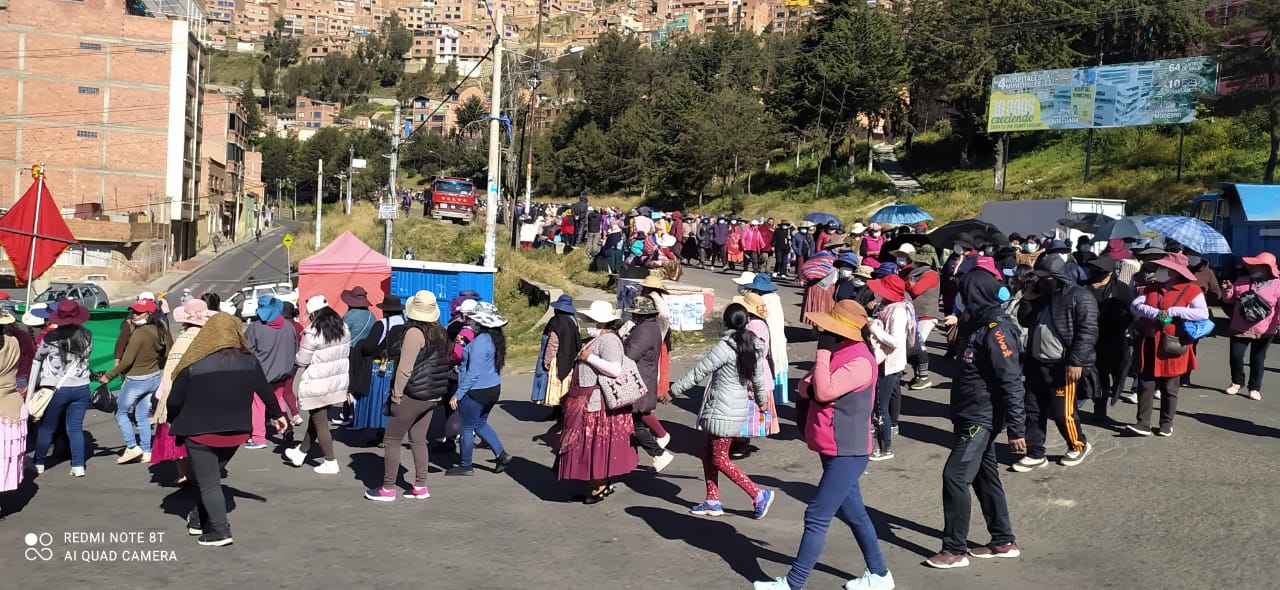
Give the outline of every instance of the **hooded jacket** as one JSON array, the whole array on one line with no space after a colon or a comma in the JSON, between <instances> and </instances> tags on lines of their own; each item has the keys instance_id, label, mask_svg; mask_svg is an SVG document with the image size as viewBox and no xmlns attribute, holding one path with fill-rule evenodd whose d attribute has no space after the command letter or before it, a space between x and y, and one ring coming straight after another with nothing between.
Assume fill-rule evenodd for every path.
<instances>
[{"instance_id":1,"label":"hooded jacket","mask_svg":"<svg viewBox=\"0 0 1280 590\"><path fill-rule=\"evenodd\" d=\"M1023 438L1025 429L1025 411L1021 361L1022 349L1017 337L1018 329L1002 309L999 294L1000 285L990 273L976 269L962 276L960 282L960 295L964 302L969 320L958 342L961 346L961 369L959 377L953 381L951 397L951 418L956 428L977 425L995 430L1005 428L1010 439Z\"/></svg>"},{"instance_id":2,"label":"hooded jacket","mask_svg":"<svg viewBox=\"0 0 1280 590\"><path fill-rule=\"evenodd\" d=\"M1062 343L1063 355L1061 362L1075 367L1090 367L1096 363L1096 346L1098 338L1098 306L1096 300L1090 292L1076 283L1075 267L1055 255L1044 255L1037 263L1036 272L1056 278L1057 288L1053 293L1046 293L1034 300L1024 300L1019 311L1019 322L1028 328L1028 350L1032 349L1031 342L1038 337L1036 333L1042 317L1049 318L1049 327Z\"/></svg>"},{"instance_id":3,"label":"hooded jacket","mask_svg":"<svg viewBox=\"0 0 1280 590\"><path fill-rule=\"evenodd\" d=\"M712 229L713 241L718 246L724 246L728 240L729 232L729 227L727 222L721 222L722 220L715 223Z\"/></svg>"},{"instance_id":4,"label":"hooded jacket","mask_svg":"<svg viewBox=\"0 0 1280 590\"><path fill-rule=\"evenodd\" d=\"M706 388L698 417L698 428L716 437L739 437L747 424L751 414L749 400L754 399L759 407L764 407L773 391L767 363L768 352L758 338L751 339L755 346L758 361L751 380L750 388L739 379L736 365L738 352L731 334L727 333L694 368L671 387L671 394L683 394L709 375L711 379Z\"/></svg>"}]
</instances>

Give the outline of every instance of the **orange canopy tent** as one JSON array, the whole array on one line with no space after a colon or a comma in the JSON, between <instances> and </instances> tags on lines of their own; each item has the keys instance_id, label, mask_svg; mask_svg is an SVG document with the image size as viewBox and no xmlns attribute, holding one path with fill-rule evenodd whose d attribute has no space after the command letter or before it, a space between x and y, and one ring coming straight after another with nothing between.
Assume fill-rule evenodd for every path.
<instances>
[{"instance_id":1,"label":"orange canopy tent","mask_svg":"<svg viewBox=\"0 0 1280 590\"><path fill-rule=\"evenodd\" d=\"M372 304L380 303L390 288L390 267L388 258L372 249L351 233L346 231L323 249L298 263L299 283L299 309L302 319L306 318L305 304L308 299L316 295L324 295L330 306L341 315L346 312L347 307L341 300L341 292L359 286L364 287ZM382 313L374 306L371 310L380 318Z\"/></svg>"}]
</instances>

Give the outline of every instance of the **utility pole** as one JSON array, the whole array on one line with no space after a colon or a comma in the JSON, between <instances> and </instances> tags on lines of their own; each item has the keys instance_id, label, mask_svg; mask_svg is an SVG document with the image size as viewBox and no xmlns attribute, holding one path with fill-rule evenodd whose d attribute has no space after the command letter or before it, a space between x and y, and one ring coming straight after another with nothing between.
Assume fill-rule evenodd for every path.
<instances>
[{"instance_id":1,"label":"utility pole","mask_svg":"<svg viewBox=\"0 0 1280 590\"><path fill-rule=\"evenodd\" d=\"M352 165L354 160L354 146L349 146L349 167L347 175L347 185L346 214L349 216L352 210L352 186L351 179L354 173L354 169Z\"/></svg>"},{"instance_id":2,"label":"utility pole","mask_svg":"<svg viewBox=\"0 0 1280 590\"><path fill-rule=\"evenodd\" d=\"M393 205L398 206L396 187L398 164L398 152L402 133L401 108L399 104L394 107L392 134L392 147L389 166L389 197ZM384 253L388 258L392 257L393 220L387 217L384 221Z\"/></svg>"},{"instance_id":3,"label":"utility pole","mask_svg":"<svg viewBox=\"0 0 1280 590\"><path fill-rule=\"evenodd\" d=\"M534 128L532 133L537 131L536 110L539 102L538 89L540 85L539 65L535 62L534 66L533 77L530 84L531 88L530 105L526 130ZM526 173L524 197L524 210L527 215L531 205L531 189L533 169L533 148L534 138L532 134L529 141L526 165ZM542 21L543 11L542 0L539 0L536 29L535 46L535 59L541 60L540 52L542 33ZM513 226L518 225L513 214Z\"/></svg>"},{"instance_id":4,"label":"utility pole","mask_svg":"<svg viewBox=\"0 0 1280 590\"><path fill-rule=\"evenodd\" d=\"M484 266L492 268L496 268L496 215L501 192L499 177L501 165L501 123L499 119L501 112L502 61L504 28L504 13L500 4L496 3L492 7L495 12L492 85L490 101L490 124L487 180L487 194L484 257Z\"/></svg>"},{"instance_id":5,"label":"utility pole","mask_svg":"<svg viewBox=\"0 0 1280 590\"><path fill-rule=\"evenodd\" d=\"M286 178L286 180L290 185L292 189L293 194L292 207L292 219L296 221L297 219L297 190L296 181L291 178Z\"/></svg>"},{"instance_id":6,"label":"utility pole","mask_svg":"<svg viewBox=\"0 0 1280 590\"><path fill-rule=\"evenodd\" d=\"M323 159L318 160L318 167L317 188L315 204L316 210L315 237L315 249L318 251L321 247L322 206L323 178L324 178L323 169Z\"/></svg>"}]
</instances>

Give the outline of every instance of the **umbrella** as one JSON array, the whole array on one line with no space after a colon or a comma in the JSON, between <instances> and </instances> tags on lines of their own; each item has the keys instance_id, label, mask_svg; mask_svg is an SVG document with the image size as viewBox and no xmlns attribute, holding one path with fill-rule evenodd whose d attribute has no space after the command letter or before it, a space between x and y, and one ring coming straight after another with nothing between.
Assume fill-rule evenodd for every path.
<instances>
[{"instance_id":1,"label":"umbrella","mask_svg":"<svg viewBox=\"0 0 1280 590\"><path fill-rule=\"evenodd\" d=\"M1115 239L1136 238L1154 233L1154 231L1145 224L1140 217L1131 216L1113 220L1099 227L1093 238L1095 242L1103 242Z\"/></svg>"},{"instance_id":2,"label":"umbrella","mask_svg":"<svg viewBox=\"0 0 1280 590\"><path fill-rule=\"evenodd\" d=\"M1155 215L1144 218L1143 222L1152 230L1164 235L1168 239L1175 240L1184 246L1201 254L1230 254L1231 250L1227 241L1222 235L1207 224L1197 218L1169 215Z\"/></svg>"},{"instance_id":3,"label":"umbrella","mask_svg":"<svg viewBox=\"0 0 1280 590\"><path fill-rule=\"evenodd\" d=\"M803 217L803 221L807 221L818 225L827 224L842 227L842 224L840 220L837 216L827 213L814 212L807 214Z\"/></svg>"},{"instance_id":4,"label":"umbrella","mask_svg":"<svg viewBox=\"0 0 1280 590\"><path fill-rule=\"evenodd\" d=\"M877 223L886 224L909 225L932 220L932 216L917 206L908 204L897 204L883 207L870 216L869 221Z\"/></svg>"},{"instance_id":5,"label":"umbrella","mask_svg":"<svg viewBox=\"0 0 1280 590\"><path fill-rule=\"evenodd\" d=\"M1091 234L1097 232L1101 226L1113 221L1115 219L1100 213L1077 213L1058 220L1058 224L1068 228Z\"/></svg>"},{"instance_id":6,"label":"umbrella","mask_svg":"<svg viewBox=\"0 0 1280 590\"><path fill-rule=\"evenodd\" d=\"M938 251L949 250L963 236L970 239L980 237L989 242L995 242L999 240L994 236L1001 233L999 229L991 223L975 219L967 219L951 222L940 227L927 234L931 242Z\"/></svg>"}]
</instances>

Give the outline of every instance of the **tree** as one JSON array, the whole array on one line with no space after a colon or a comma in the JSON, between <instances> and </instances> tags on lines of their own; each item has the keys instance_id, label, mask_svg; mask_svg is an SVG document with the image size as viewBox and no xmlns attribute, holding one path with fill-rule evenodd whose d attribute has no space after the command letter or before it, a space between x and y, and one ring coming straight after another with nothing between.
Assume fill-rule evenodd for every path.
<instances>
[{"instance_id":1,"label":"tree","mask_svg":"<svg viewBox=\"0 0 1280 590\"><path fill-rule=\"evenodd\" d=\"M464 134L469 137L473 134L473 130L469 128L471 124L484 119L488 116L488 110L484 101L477 97L472 96L458 106L455 111L455 133Z\"/></svg>"},{"instance_id":2,"label":"tree","mask_svg":"<svg viewBox=\"0 0 1280 590\"><path fill-rule=\"evenodd\" d=\"M277 63L273 60L265 57L259 64L258 70L259 82L268 100L269 109L272 105L272 96L276 88L278 81L277 77L278 69Z\"/></svg>"},{"instance_id":3,"label":"tree","mask_svg":"<svg viewBox=\"0 0 1280 590\"><path fill-rule=\"evenodd\" d=\"M396 91L396 98L402 104L408 104L416 96L425 96L429 95L435 81L434 74L430 68L425 67L421 70L414 73L405 75L400 81Z\"/></svg>"},{"instance_id":4,"label":"tree","mask_svg":"<svg viewBox=\"0 0 1280 590\"><path fill-rule=\"evenodd\" d=\"M442 91L447 92L452 89L459 79L460 75L458 68L456 59L450 59L445 69L438 82Z\"/></svg>"},{"instance_id":5,"label":"tree","mask_svg":"<svg viewBox=\"0 0 1280 590\"><path fill-rule=\"evenodd\" d=\"M254 93L252 84L241 84L241 94L239 98L240 103L246 111L245 119L248 135L255 135L263 129L264 123L256 97Z\"/></svg>"},{"instance_id":6,"label":"tree","mask_svg":"<svg viewBox=\"0 0 1280 590\"><path fill-rule=\"evenodd\" d=\"M1273 2L1256 2L1250 4L1247 14L1238 18L1228 30L1221 57L1223 77L1241 82L1230 99L1244 102L1255 101L1266 109L1270 142L1269 153L1263 179L1265 184L1274 184L1280 151L1280 4Z\"/></svg>"},{"instance_id":7,"label":"tree","mask_svg":"<svg viewBox=\"0 0 1280 590\"><path fill-rule=\"evenodd\" d=\"M272 31L264 38L263 45L268 58L275 63L279 70L297 63L300 56L300 40L296 37L284 35L287 23L283 16L279 16L274 22Z\"/></svg>"},{"instance_id":8,"label":"tree","mask_svg":"<svg viewBox=\"0 0 1280 590\"><path fill-rule=\"evenodd\" d=\"M648 59L651 53L641 50L639 39L633 36L624 37L610 31L600 36L596 45L583 51L577 78L582 86L580 99L590 106L593 120L602 131L606 131L644 92L648 75Z\"/></svg>"}]
</instances>

